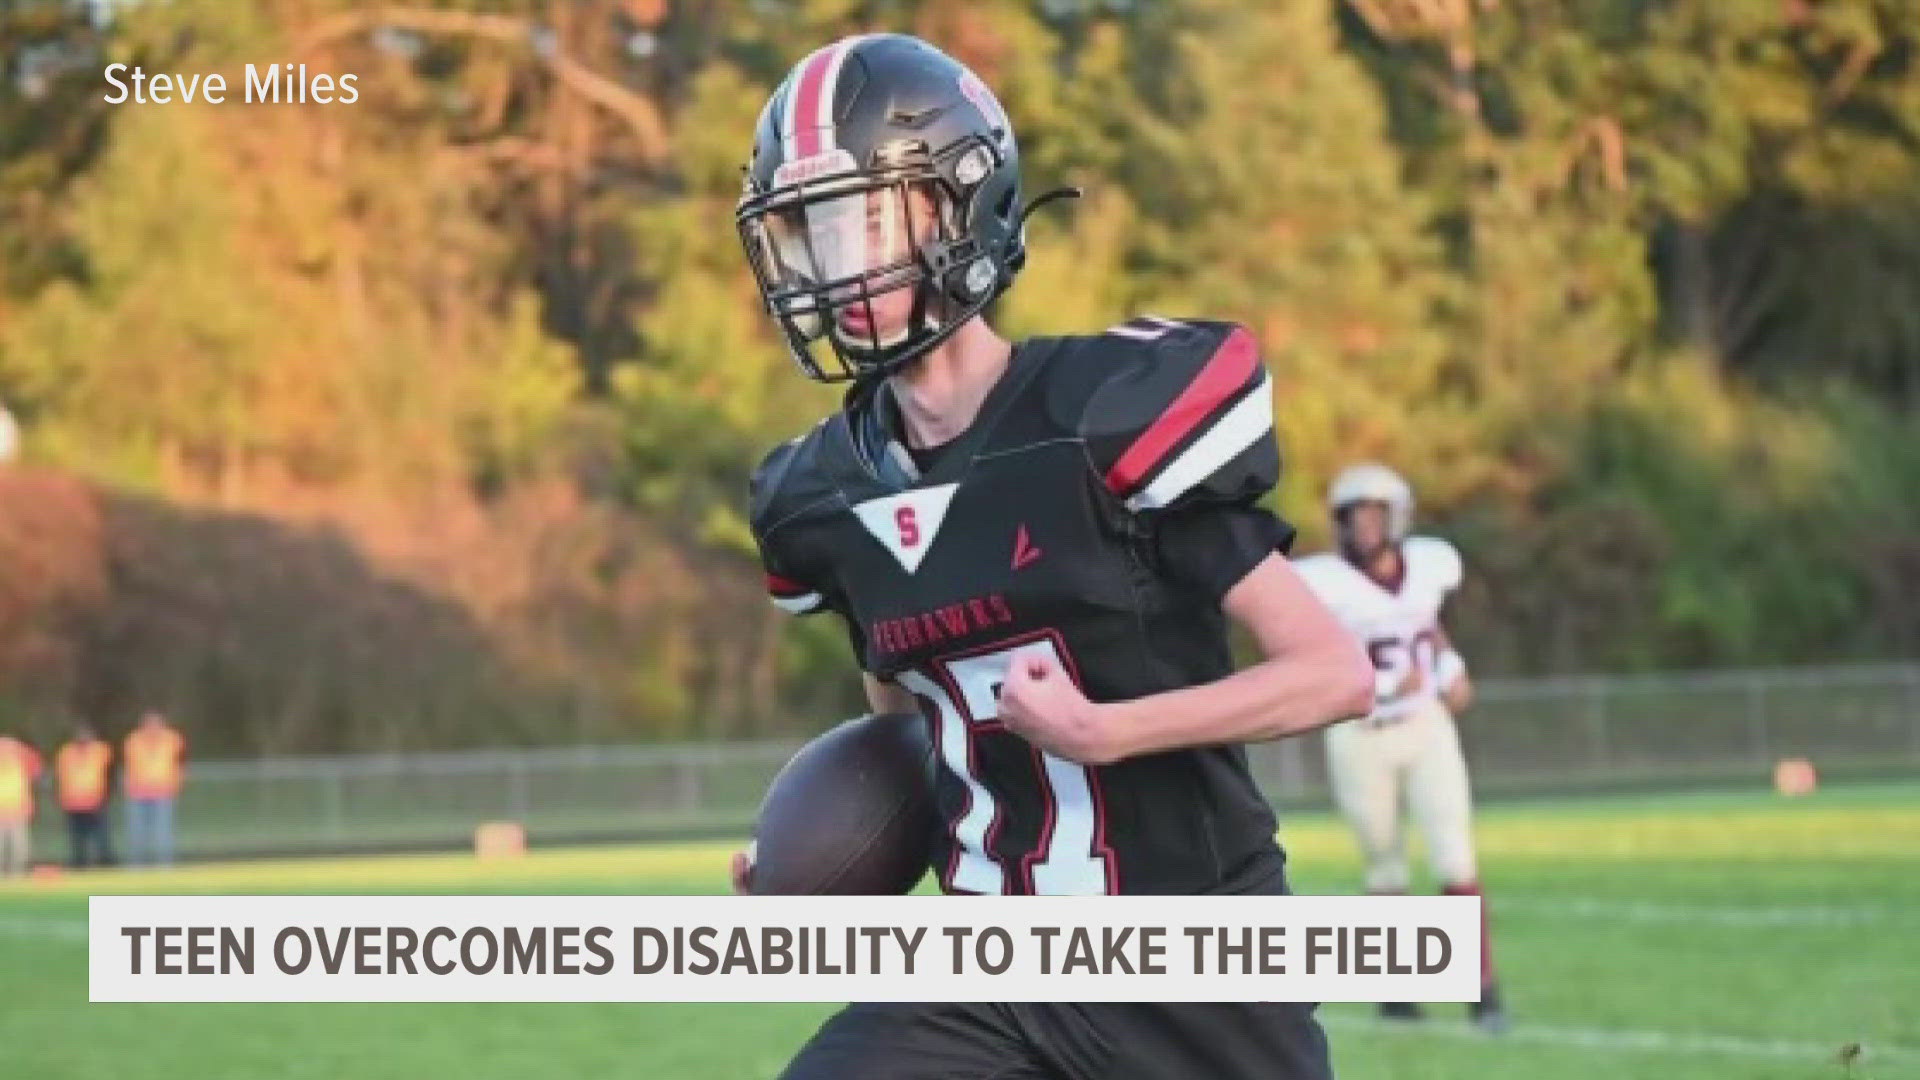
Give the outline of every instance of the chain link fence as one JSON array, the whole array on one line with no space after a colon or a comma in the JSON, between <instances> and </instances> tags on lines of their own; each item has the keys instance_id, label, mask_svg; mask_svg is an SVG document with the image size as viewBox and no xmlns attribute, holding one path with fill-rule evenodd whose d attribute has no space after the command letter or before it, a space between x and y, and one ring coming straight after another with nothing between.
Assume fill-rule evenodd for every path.
<instances>
[{"instance_id":1,"label":"chain link fence","mask_svg":"<svg viewBox=\"0 0 1920 1080\"><path fill-rule=\"evenodd\" d=\"M1541 793L1671 788L1768 779L1779 759L1806 757L1827 776L1920 774L1920 663L1890 663L1796 669L1771 669L1635 676L1560 677L1480 682L1475 704L1457 721L1478 797ZM1326 799L1324 758L1314 738L1253 747L1257 775L1278 802L1312 802Z\"/></svg>"},{"instance_id":2,"label":"chain link fence","mask_svg":"<svg viewBox=\"0 0 1920 1080\"><path fill-rule=\"evenodd\" d=\"M768 781L800 743L789 741L292 758L194 762L178 810L180 852L189 858L464 847L478 823L497 820L520 821L536 844L737 834L747 827ZM1827 776L1920 774L1920 664L1897 664L1620 677L1569 677L1485 682L1460 727L1479 796L1764 782L1779 758L1807 757ZM1294 807L1326 800L1325 760L1316 737L1254 746L1249 752L1257 777L1276 802ZM41 814L37 848L43 858L63 850L56 813Z\"/></svg>"}]
</instances>

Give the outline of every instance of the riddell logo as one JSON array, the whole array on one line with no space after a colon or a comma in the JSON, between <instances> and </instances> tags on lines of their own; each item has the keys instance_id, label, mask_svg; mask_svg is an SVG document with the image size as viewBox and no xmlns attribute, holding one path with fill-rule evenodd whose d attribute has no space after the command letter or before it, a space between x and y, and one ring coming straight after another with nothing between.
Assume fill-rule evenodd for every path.
<instances>
[{"instance_id":1,"label":"riddell logo","mask_svg":"<svg viewBox=\"0 0 1920 1080\"><path fill-rule=\"evenodd\" d=\"M1031 543L1026 526L1022 524L1017 531L1011 565L1012 569L1018 570L1037 560L1042 554L1041 549Z\"/></svg>"},{"instance_id":2,"label":"riddell logo","mask_svg":"<svg viewBox=\"0 0 1920 1080\"><path fill-rule=\"evenodd\" d=\"M776 167L773 178L773 186L780 187L796 182L807 181L854 171L857 165L851 154L843 148L835 148L823 153L784 162Z\"/></svg>"}]
</instances>

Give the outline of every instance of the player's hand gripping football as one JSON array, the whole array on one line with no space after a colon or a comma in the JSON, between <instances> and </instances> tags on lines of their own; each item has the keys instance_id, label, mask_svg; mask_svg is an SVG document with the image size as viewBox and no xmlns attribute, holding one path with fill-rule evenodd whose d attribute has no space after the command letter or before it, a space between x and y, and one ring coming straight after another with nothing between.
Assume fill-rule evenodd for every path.
<instances>
[{"instance_id":1,"label":"player's hand gripping football","mask_svg":"<svg viewBox=\"0 0 1920 1080\"><path fill-rule=\"evenodd\" d=\"M1105 709L1088 699L1054 655L1039 650L1013 656L998 698L999 719L1009 729L1052 755L1082 764L1106 764L1124 756Z\"/></svg>"}]
</instances>

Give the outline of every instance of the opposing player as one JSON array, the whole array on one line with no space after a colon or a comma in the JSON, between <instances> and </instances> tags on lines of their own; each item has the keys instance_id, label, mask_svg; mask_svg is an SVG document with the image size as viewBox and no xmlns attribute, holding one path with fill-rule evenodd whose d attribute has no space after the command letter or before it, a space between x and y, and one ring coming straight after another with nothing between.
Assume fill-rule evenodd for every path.
<instances>
[{"instance_id":1,"label":"opposing player","mask_svg":"<svg viewBox=\"0 0 1920 1080\"><path fill-rule=\"evenodd\" d=\"M1358 839L1366 864L1366 888L1373 893L1405 893L1410 881L1402 829L1402 804L1422 830L1434 872L1446 894L1480 894L1472 837L1469 778L1452 716L1469 705L1473 689L1463 660L1444 634L1439 617L1445 599L1462 581L1462 562L1455 548L1443 539L1408 535L1415 501L1409 485L1389 467L1370 463L1348 467L1334 480L1328 499L1340 551L1307 556L1296 563L1299 574L1367 649L1376 669L1376 701L1368 717L1326 731L1328 768L1338 806ZM1482 997L1470 1007L1470 1017L1484 1028L1501 1031L1506 1025L1483 925ZM1411 1003L1388 1003L1381 1008L1387 1018L1417 1019L1421 1011Z\"/></svg>"},{"instance_id":2,"label":"opposing player","mask_svg":"<svg viewBox=\"0 0 1920 1080\"><path fill-rule=\"evenodd\" d=\"M1141 318L1096 335L1005 341L981 314L1011 284L1025 257L1015 133L991 92L965 67L913 37L881 35L845 39L807 56L776 91L759 120L737 223L765 301L806 375L850 384L843 408L768 456L753 480L751 519L775 602L796 613L833 611L844 618L875 710L919 712L931 725L942 765L935 792L945 824L933 868L946 891L982 894L1283 894L1287 886L1272 813L1248 774L1242 742L1298 734L1365 710L1372 685L1364 656L1284 560L1293 531L1256 502L1278 479L1270 383L1247 332L1228 323ZM1189 1077L1309 1080L1330 1075L1324 1038L1310 1006L1289 1004L1061 1005L852 1005L828 1021L786 1070L789 1080ZM1230 618L1250 629L1267 659L1235 674L1225 636ZM752 871L736 857L736 885Z\"/></svg>"}]
</instances>

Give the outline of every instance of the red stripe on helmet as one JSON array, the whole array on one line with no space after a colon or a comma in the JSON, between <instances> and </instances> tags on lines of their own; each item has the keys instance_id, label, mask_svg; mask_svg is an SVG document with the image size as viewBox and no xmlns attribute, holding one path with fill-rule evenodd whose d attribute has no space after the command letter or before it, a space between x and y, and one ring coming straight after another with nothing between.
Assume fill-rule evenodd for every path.
<instances>
[{"instance_id":1,"label":"red stripe on helmet","mask_svg":"<svg viewBox=\"0 0 1920 1080\"><path fill-rule=\"evenodd\" d=\"M795 91L796 98L793 109L793 117L796 159L810 157L821 152L821 131L817 120L822 94L832 94L832 89L825 85L827 72L832 69L835 55L845 47L843 43L818 50L805 61Z\"/></svg>"}]
</instances>

